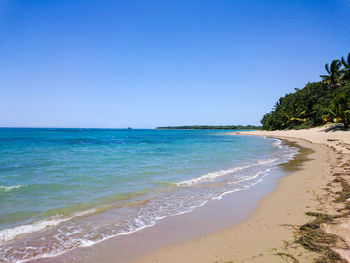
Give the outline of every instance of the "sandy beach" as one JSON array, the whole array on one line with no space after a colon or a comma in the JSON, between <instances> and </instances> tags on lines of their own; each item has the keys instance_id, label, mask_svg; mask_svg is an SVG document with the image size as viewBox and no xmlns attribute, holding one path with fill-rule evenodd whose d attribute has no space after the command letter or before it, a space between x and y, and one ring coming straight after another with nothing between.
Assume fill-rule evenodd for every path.
<instances>
[{"instance_id":1,"label":"sandy beach","mask_svg":"<svg viewBox=\"0 0 350 263\"><path fill-rule=\"evenodd\" d=\"M139 263L159 262L163 263L192 262L216 263L271 262L346 262L350 260L350 222L348 218L350 211L350 187L349 183L350 159L349 147L350 141L350 132L325 127L306 130L272 131L254 131L233 133L232 136L262 136L278 138L285 144L299 148L299 153L290 161L279 165L276 170L254 187L231 195L225 195L221 200L213 200L189 213L168 217L158 222L155 226L143 229L130 235L121 235L90 246L74 249L56 257L48 257L34 260L29 262L42 263L76 262L85 263L104 262Z\"/></svg>"},{"instance_id":2,"label":"sandy beach","mask_svg":"<svg viewBox=\"0 0 350 263\"><path fill-rule=\"evenodd\" d=\"M104 1L15 1L5 0L0 3L2 53L0 64L1 107L0 124L0 263L309 263L350 263L350 30L348 19L350 12L350 0L328 1L258 1Z\"/></svg>"},{"instance_id":3,"label":"sandy beach","mask_svg":"<svg viewBox=\"0 0 350 263\"><path fill-rule=\"evenodd\" d=\"M302 154L283 167L287 170L292 172L292 174L280 180L276 191L272 193L259 202L259 206L249 219L215 233L189 241L179 243L159 248L136 259L134 263L159 262L171 263L176 262L281 262L313 262L316 258L321 258L331 250L342 256L339 260L350 260L349 250L350 222L347 217L348 211L348 193L344 192L349 180L350 132L325 127L306 130L274 131L263 131L239 132L240 135L265 136L283 139L300 146ZM306 212L315 212L324 214L335 219L327 223L322 223L320 229L327 235L336 235L336 242L327 245L326 250L317 251L307 250L301 243L295 242L303 233L299 227L314 220L314 217L306 215ZM110 260L105 258L106 262Z\"/></svg>"}]
</instances>

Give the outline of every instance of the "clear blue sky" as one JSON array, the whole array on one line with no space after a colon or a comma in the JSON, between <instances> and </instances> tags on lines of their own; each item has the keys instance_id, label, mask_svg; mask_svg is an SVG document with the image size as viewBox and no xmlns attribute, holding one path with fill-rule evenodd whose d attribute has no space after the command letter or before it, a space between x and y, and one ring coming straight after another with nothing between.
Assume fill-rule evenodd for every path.
<instances>
[{"instance_id":1,"label":"clear blue sky","mask_svg":"<svg viewBox=\"0 0 350 263\"><path fill-rule=\"evenodd\" d=\"M278 98L297 87L301 88L309 81L318 81L320 74L324 74L324 64L335 58L339 58L350 52L350 0L294 0L250 1L246 0L150 1L91 1L87 0L71 1L21 1L1 0L0 8L0 126L53 127L121 127L150 128L161 125L204 124L258 124L263 114L271 109Z\"/></svg>"}]
</instances>

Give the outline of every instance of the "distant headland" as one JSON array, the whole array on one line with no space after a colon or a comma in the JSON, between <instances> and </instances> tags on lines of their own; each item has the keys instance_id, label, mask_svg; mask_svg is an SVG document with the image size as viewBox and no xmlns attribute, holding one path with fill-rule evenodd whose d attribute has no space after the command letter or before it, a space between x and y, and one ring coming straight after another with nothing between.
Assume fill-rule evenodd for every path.
<instances>
[{"instance_id":1,"label":"distant headland","mask_svg":"<svg viewBox=\"0 0 350 263\"><path fill-rule=\"evenodd\" d=\"M155 129L190 129L209 130L258 130L262 129L262 126L248 125L221 125L217 126L209 125L188 125L186 126L172 126L158 127Z\"/></svg>"}]
</instances>

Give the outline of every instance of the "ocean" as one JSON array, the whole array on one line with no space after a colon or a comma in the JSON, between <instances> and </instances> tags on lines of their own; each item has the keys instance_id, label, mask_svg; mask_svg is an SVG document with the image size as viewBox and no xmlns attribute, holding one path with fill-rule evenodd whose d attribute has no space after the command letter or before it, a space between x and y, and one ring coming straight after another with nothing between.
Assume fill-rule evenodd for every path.
<instances>
[{"instance_id":1,"label":"ocean","mask_svg":"<svg viewBox=\"0 0 350 263\"><path fill-rule=\"evenodd\" d=\"M287 162L298 152L297 148L288 146L278 139L250 136L231 135L235 131L212 130L92 129L54 129L0 128L0 262L21 262L41 257L58 255L75 248L90 246L115 236L131 234L143 228L152 226L164 218L190 212L214 199L220 200L226 195L252 188L267 177L279 164Z\"/></svg>"}]
</instances>

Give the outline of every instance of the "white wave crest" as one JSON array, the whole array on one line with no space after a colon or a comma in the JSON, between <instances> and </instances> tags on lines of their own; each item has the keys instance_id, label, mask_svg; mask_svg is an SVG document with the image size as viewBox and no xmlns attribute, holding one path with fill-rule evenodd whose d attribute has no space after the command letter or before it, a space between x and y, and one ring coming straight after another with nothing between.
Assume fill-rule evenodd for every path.
<instances>
[{"instance_id":1,"label":"white wave crest","mask_svg":"<svg viewBox=\"0 0 350 263\"><path fill-rule=\"evenodd\" d=\"M271 169L269 168L263 171L260 171L251 176L247 176L243 177L239 180L236 180L232 182L228 183L229 184L240 184L240 183L253 180L260 176L262 174L264 174L270 171ZM244 187L249 187L255 184L251 184Z\"/></svg>"},{"instance_id":2,"label":"white wave crest","mask_svg":"<svg viewBox=\"0 0 350 263\"><path fill-rule=\"evenodd\" d=\"M46 228L59 225L60 223L71 220L72 218L81 216L89 214L94 212L96 210L94 209L88 209L88 210L76 212L72 216L68 217L59 216L53 217L48 218L43 220L37 221L31 224L22 225L11 228L1 230L0 233L0 241L7 241L12 240L19 236L19 235L28 234L35 232L40 231Z\"/></svg>"},{"instance_id":3,"label":"white wave crest","mask_svg":"<svg viewBox=\"0 0 350 263\"><path fill-rule=\"evenodd\" d=\"M0 185L0 190L2 190L6 192L8 192L14 189L18 189L19 188L24 187L24 185L20 185L4 186Z\"/></svg>"},{"instance_id":4,"label":"white wave crest","mask_svg":"<svg viewBox=\"0 0 350 263\"><path fill-rule=\"evenodd\" d=\"M272 145L281 149L282 147L281 142L282 144L282 141L278 139L274 139L276 140L272 143Z\"/></svg>"},{"instance_id":5,"label":"white wave crest","mask_svg":"<svg viewBox=\"0 0 350 263\"><path fill-rule=\"evenodd\" d=\"M207 181L213 180L214 179L218 177L225 176L225 175L234 173L238 171L246 169L252 167L266 164L274 162L278 160L279 159L265 159L267 160L257 161L256 163L248 165L236 167L224 170L220 170L216 172L209 173L193 179L182 181L175 184L178 186L189 186Z\"/></svg>"},{"instance_id":6,"label":"white wave crest","mask_svg":"<svg viewBox=\"0 0 350 263\"><path fill-rule=\"evenodd\" d=\"M221 194L212 198L214 200L221 200L225 195L233 193L242 190L240 189L234 189L236 190L231 190L224 192Z\"/></svg>"}]
</instances>

